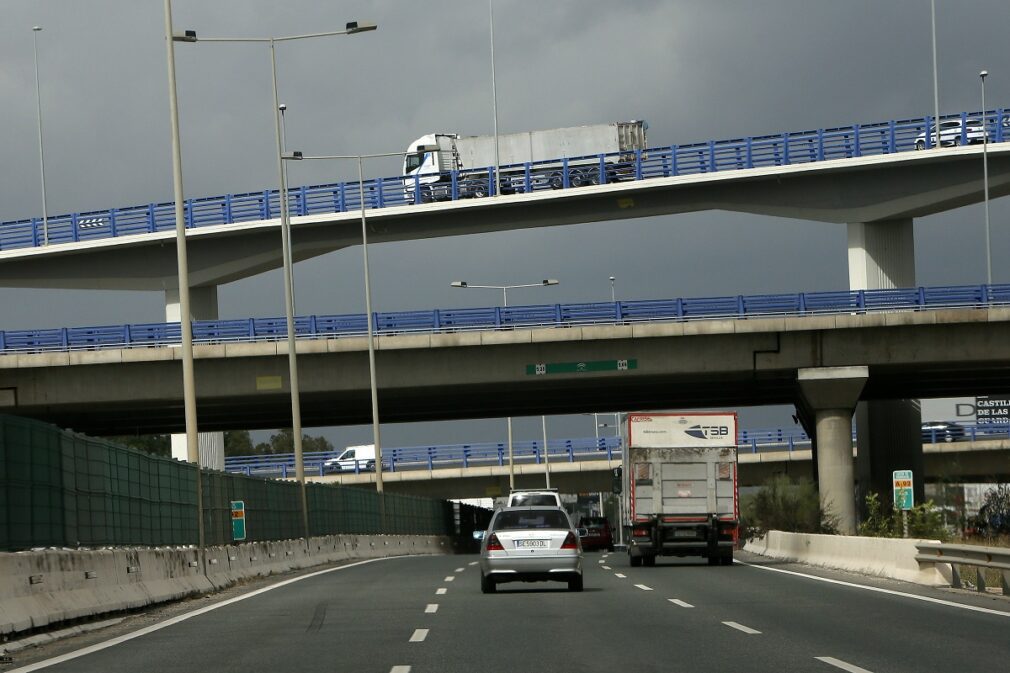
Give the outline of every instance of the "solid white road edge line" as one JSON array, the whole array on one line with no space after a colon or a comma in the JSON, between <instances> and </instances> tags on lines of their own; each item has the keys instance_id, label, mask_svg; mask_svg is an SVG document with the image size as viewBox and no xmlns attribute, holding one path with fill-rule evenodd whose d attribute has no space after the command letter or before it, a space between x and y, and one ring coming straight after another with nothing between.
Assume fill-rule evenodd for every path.
<instances>
[{"instance_id":1,"label":"solid white road edge line","mask_svg":"<svg viewBox=\"0 0 1010 673\"><path fill-rule=\"evenodd\" d=\"M896 596L977 612L1005 617L1010 617L1010 612L1006 612L992 609L958 603L956 602L887 589L816 576L783 569L736 561L739 564L761 570L786 574L822 582Z\"/></svg>"},{"instance_id":2,"label":"solid white road edge line","mask_svg":"<svg viewBox=\"0 0 1010 673\"><path fill-rule=\"evenodd\" d=\"M236 603L293 583L321 575L374 562L386 560L398 557L384 557L375 559L369 559L342 566L330 568L282 581L272 585L183 614L164 621L106 641L46 660L8 671L5 673L27 673L45 668L90 654L148 634L231 604Z\"/></svg>"},{"instance_id":3,"label":"solid white road edge line","mask_svg":"<svg viewBox=\"0 0 1010 673\"><path fill-rule=\"evenodd\" d=\"M430 629L415 629L408 642L423 642L428 635Z\"/></svg>"},{"instance_id":4,"label":"solid white road edge line","mask_svg":"<svg viewBox=\"0 0 1010 673\"><path fill-rule=\"evenodd\" d=\"M749 635L760 634L762 633L759 631L732 621L724 621L723 624L729 627L737 630Z\"/></svg>"},{"instance_id":5,"label":"solid white road edge line","mask_svg":"<svg viewBox=\"0 0 1010 673\"><path fill-rule=\"evenodd\" d=\"M688 608L692 608L695 606L682 600L673 598L669 598L668 601L681 607Z\"/></svg>"},{"instance_id":6,"label":"solid white road edge line","mask_svg":"<svg viewBox=\"0 0 1010 673\"><path fill-rule=\"evenodd\" d=\"M427 604L426 606L425 613L436 613L438 609L439 605L437 604Z\"/></svg>"},{"instance_id":7,"label":"solid white road edge line","mask_svg":"<svg viewBox=\"0 0 1010 673\"><path fill-rule=\"evenodd\" d=\"M849 672L850 673L872 673L866 669L845 662L832 657L815 657L815 659Z\"/></svg>"}]
</instances>

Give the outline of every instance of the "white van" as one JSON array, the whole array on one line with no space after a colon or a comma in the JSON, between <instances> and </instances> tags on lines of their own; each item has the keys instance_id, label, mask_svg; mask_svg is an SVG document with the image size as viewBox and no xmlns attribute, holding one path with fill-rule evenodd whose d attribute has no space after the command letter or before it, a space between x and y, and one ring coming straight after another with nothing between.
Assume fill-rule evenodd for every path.
<instances>
[{"instance_id":1,"label":"white van","mask_svg":"<svg viewBox=\"0 0 1010 673\"><path fill-rule=\"evenodd\" d=\"M375 448L373 443L368 445L349 446L335 458L328 459L322 464L325 473L340 472L375 471Z\"/></svg>"}]
</instances>

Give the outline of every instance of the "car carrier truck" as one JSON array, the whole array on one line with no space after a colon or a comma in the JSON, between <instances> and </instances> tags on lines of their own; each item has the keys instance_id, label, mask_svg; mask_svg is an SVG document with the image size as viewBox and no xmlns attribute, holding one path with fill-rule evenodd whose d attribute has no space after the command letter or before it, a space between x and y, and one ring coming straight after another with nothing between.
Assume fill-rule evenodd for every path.
<instances>
[{"instance_id":1,"label":"car carrier truck","mask_svg":"<svg viewBox=\"0 0 1010 673\"><path fill-rule=\"evenodd\" d=\"M739 512L737 474L737 419L735 413L628 413L621 423L624 450L622 491L625 537L632 566L654 566L657 556L699 556L707 558L709 565L731 564L739 527Z\"/></svg>"},{"instance_id":2,"label":"car carrier truck","mask_svg":"<svg viewBox=\"0 0 1010 673\"><path fill-rule=\"evenodd\" d=\"M505 134L498 135L499 190L501 194L521 193L538 189L555 189L621 181L634 177L636 152L646 149L647 122L631 121ZM404 194L409 202L425 202L488 196L492 180L488 178L495 170L495 139L493 135L465 136L455 133L432 133L420 137L408 146L404 159L403 172Z\"/></svg>"}]
</instances>

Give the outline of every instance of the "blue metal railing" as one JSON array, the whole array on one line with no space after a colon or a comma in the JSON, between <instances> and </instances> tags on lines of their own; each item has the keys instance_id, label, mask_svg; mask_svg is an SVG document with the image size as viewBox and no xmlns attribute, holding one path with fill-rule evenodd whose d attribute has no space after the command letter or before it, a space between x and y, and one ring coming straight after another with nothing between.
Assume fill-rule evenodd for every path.
<instances>
[{"instance_id":1,"label":"blue metal railing","mask_svg":"<svg viewBox=\"0 0 1010 673\"><path fill-rule=\"evenodd\" d=\"M372 313L373 327L378 335L486 330L506 330L536 327L565 327L604 324L800 316L988 307L1010 305L1010 285L1004 284L757 295L740 295L720 297L450 309ZM145 323L124 325L0 331L0 353L59 351L162 346L181 343L180 323ZM280 340L286 338L286 321L282 317L193 321L193 340L197 343ZM297 316L294 321L297 338L312 339L360 336L368 333L365 314Z\"/></svg>"},{"instance_id":2,"label":"blue metal railing","mask_svg":"<svg viewBox=\"0 0 1010 673\"><path fill-rule=\"evenodd\" d=\"M383 449L383 471L425 470L492 465L505 466L508 460L508 446L503 441L465 444L431 445ZM611 460L622 456L621 440L617 437L554 439L547 442L547 456L550 463L594 460ZM800 427L739 430L737 443L740 453L751 452L809 449L812 441ZM295 463L293 454L266 455L229 457L225 459L225 471L262 476L294 477ZM922 431L922 443L943 443L947 441L973 441L987 439L1007 438L1010 428L1006 425L955 423L956 436L950 436L946 431L934 429ZM307 475L320 476L341 472L334 464L342 449L328 452L311 452L304 455L304 468ZM542 441L513 441L513 458L515 463L538 464L544 462L545 455ZM358 461L350 472L359 473L365 470L365 461Z\"/></svg>"},{"instance_id":3,"label":"blue metal railing","mask_svg":"<svg viewBox=\"0 0 1010 673\"><path fill-rule=\"evenodd\" d=\"M658 147L627 153L602 154L502 166L502 170L511 172L507 191L526 193L621 181L631 181L762 167L782 166L932 148L935 125L932 116L919 118L690 144ZM173 202L164 202L49 217L46 228L50 245L175 229ZM260 191L185 200L186 228L266 220L280 217L280 197L277 190ZM289 189L288 199L291 215L300 216L360 210L362 201L357 182L305 186ZM366 210L429 201L420 178L396 176L369 179L364 185ZM453 171L439 176L450 187L446 198L453 200L483 196L493 191L487 177L494 170L491 166L479 171ZM0 223L0 250L43 245L43 222L40 217ZM943 144L981 142L981 131L974 132L968 121L982 122L983 112L963 112L941 117L941 121L960 122L960 135L941 134ZM984 113L990 143L1010 141L1010 109L998 108Z\"/></svg>"}]
</instances>

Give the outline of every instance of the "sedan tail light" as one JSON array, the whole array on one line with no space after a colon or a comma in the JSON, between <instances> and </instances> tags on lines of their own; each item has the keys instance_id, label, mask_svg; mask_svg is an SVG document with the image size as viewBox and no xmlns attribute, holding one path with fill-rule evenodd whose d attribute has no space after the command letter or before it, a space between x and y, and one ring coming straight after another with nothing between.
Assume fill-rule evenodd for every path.
<instances>
[{"instance_id":1,"label":"sedan tail light","mask_svg":"<svg viewBox=\"0 0 1010 673\"><path fill-rule=\"evenodd\" d=\"M487 546L487 551L504 551L504 548L495 534L492 533L488 539Z\"/></svg>"},{"instance_id":2,"label":"sedan tail light","mask_svg":"<svg viewBox=\"0 0 1010 673\"><path fill-rule=\"evenodd\" d=\"M569 531L565 539L562 544L561 549L577 549L578 545L578 541L577 538L573 532Z\"/></svg>"}]
</instances>

